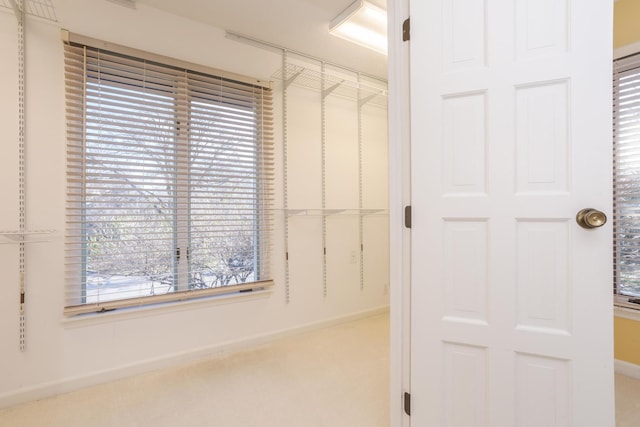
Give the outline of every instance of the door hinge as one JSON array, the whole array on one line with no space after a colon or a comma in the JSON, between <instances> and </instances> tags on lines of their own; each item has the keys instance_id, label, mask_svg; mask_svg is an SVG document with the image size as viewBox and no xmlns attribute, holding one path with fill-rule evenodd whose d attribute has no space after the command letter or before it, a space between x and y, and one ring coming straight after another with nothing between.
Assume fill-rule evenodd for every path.
<instances>
[{"instance_id":1,"label":"door hinge","mask_svg":"<svg viewBox=\"0 0 640 427\"><path fill-rule=\"evenodd\" d=\"M411 206L405 206L404 213L404 223L405 227L410 229L412 226L412 210Z\"/></svg>"},{"instance_id":2,"label":"door hinge","mask_svg":"<svg viewBox=\"0 0 640 427\"><path fill-rule=\"evenodd\" d=\"M404 412L408 415L410 416L411 414L411 397L410 393L406 392L404 394Z\"/></svg>"},{"instance_id":3,"label":"door hinge","mask_svg":"<svg viewBox=\"0 0 640 427\"><path fill-rule=\"evenodd\" d=\"M403 22L402 29L402 40L405 41L409 41L410 39L410 18L408 18Z\"/></svg>"}]
</instances>

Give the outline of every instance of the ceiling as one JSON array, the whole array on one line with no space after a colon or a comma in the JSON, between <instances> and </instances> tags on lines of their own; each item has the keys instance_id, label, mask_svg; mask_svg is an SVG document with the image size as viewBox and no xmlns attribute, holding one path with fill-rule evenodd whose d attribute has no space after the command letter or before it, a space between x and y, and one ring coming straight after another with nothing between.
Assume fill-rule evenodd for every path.
<instances>
[{"instance_id":1,"label":"ceiling","mask_svg":"<svg viewBox=\"0 0 640 427\"><path fill-rule=\"evenodd\" d=\"M328 34L329 22L351 4L353 0L176 0L136 0L139 2L187 18L284 47L291 50L301 52L332 63L357 70L375 76L386 78L387 74L386 66L387 58L383 55ZM369 0L372 2L386 9L386 0Z\"/></svg>"}]
</instances>

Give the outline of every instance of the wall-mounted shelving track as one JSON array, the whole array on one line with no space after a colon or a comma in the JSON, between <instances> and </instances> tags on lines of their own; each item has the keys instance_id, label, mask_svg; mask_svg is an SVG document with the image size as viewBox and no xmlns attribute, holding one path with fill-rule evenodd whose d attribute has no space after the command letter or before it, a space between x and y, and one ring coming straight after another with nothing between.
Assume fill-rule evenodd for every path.
<instances>
[{"instance_id":1,"label":"wall-mounted shelving track","mask_svg":"<svg viewBox=\"0 0 640 427\"><path fill-rule=\"evenodd\" d=\"M320 81L321 85L321 94L322 98L321 105L321 205L324 212L326 209L326 161L327 153L326 140L327 136L326 121L326 97L341 86L341 82L330 82L324 77L326 74L326 62L321 62L321 77ZM322 228L321 226L323 255L322 271L323 297L327 298L327 215L322 215Z\"/></svg>"},{"instance_id":2,"label":"wall-mounted shelving track","mask_svg":"<svg viewBox=\"0 0 640 427\"><path fill-rule=\"evenodd\" d=\"M360 272L361 290L364 286L363 241L364 227L362 218L369 215L388 215L388 209L363 209L363 191L362 118L361 114L363 105L373 105L387 109L387 81L378 77L324 61L318 58L271 43L262 41L242 34L226 31L226 37L230 39L282 55L282 68L273 73L272 78L282 84L282 99L283 123L282 127L283 193L282 209L275 209L283 214L285 265L285 292L287 305L291 300L290 284L289 241L289 218L293 216L321 216L323 220L322 232L323 270L323 295L327 297L326 268L326 217L334 215L360 215ZM322 111L325 111L324 100L330 95L357 100L358 110L358 156L359 192L358 209L326 209L326 152L325 113L321 112L322 130L322 209L289 209L288 146L290 142L288 132L288 90L292 85L313 90L322 94ZM311 66L304 66L293 58L301 60ZM329 66L332 72L326 72Z\"/></svg>"},{"instance_id":3,"label":"wall-mounted shelving track","mask_svg":"<svg viewBox=\"0 0 640 427\"><path fill-rule=\"evenodd\" d=\"M387 104L387 91L386 82L374 79L365 80L360 73L350 70L346 73L331 73L327 71L327 62L317 60L318 69L289 62L287 50L283 50L282 68L272 75L273 78L282 82L283 104L283 198L285 253L286 262L285 271L285 286L287 303L290 302L290 286L288 241L289 237L289 218L293 216L320 216L322 220L322 255L323 295L327 298L327 218L333 215L355 215L359 216L358 225L360 258L359 274L361 291L365 287L364 273L364 217L368 215L384 215L389 213L386 209L364 209L363 193L364 189L363 125L362 109L366 104L386 108ZM287 90L292 85L319 92L321 96L320 118L321 128L321 209L289 209L288 188L287 147L289 143L287 121ZM358 209L327 209L327 132L326 99L330 96L336 96L357 101L358 167ZM350 79L341 74L351 74L355 77Z\"/></svg>"},{"instance_id":4,"label":"wall-mounted shelving track","mask_svg":"<svg viewBox=\"0 0 640 427\"><path fill-rule=\"evenodd\" d=\"M18 143L19 229L11 231L0 231L0 236L4 239L3 243L13 243L19 246L19 345L22 352L26 350L26 323L25 316L26 282L25 278L26 268L26 244L41 241L41 239L33 237L51 234L54 230L28 230L26 226L27 222L26 195L26 90L25 68L26 50L26 14L52 21L56 21L55 10L51 0L0 0L0 7L12 9L17 19L18 47Z\"/></svg>"},{"instance_id":5,"label":"wall-mounted shelving track","mask_svg":"<svg viewBox=\"0 0 640 427\"><path fill-rule=\"evenodd\" d=\"M283 179L282 183L283 191L283 207L286 212L288 209L288 164L287 160L288 154L287 149L288 145L287 136L288 138L287 123L287 87L292 83L293 79L283 79L282 96L283 133L282 152L283 159L282 163L283 171ZM284 214L283 225L285 260L285 300L288 305L290 302L290 287L289 249L288 245L289 241L289 223L288 216ZM285 49L282 54L283 69L287 66L288 53Z\"/></svg>"},{"instance_id":6,"label":"wall-mounted shelving track","mask_svg":"<svg viewBox=\"0 0 640 427\"><path fill-rule=\"evenodd\" d=\"M358 90L357 97L358 101L357 120L358 150L358 208L363 209L363 135L362 110L363 102L360 73L358 75ZM364 288L364 224L363 217L359 216L358 225L359 230L360 254L359 261L360 273L359 271L360 286L361 292ZM376 95L369 95L367 102L374 100Z\"/></svg>"}]
</instances>

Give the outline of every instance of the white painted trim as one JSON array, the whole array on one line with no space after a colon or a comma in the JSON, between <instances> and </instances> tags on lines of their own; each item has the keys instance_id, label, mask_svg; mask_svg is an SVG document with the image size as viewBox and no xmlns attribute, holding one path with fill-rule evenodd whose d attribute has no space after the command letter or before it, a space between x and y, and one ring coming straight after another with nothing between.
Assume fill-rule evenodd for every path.
<instances>
[{"instance_id":1,"label":"white painted trim","mask_svg":"<svg viewBox=\"0 0 640 427\"><path fill-rule=\"evenodd\" d=\"M387 5L388 19L389 57L388 64L389 100L389 188L390 222L390 325L391 332L390 345L390 427L405 427L410 425L410 418L404 414L402 402L404 391L410 392L410 230L403 228L404 205L410 205L410 96L409 42L402 42L402 26L404 19L409 18L409 0L389 0Z\"/></svg>"},{"instance_id":2,"label":"white painted trim","mask_svg":"<svg viewBox=\"0 0 640 427\"><path fill-rule=\"evenodd\" d=\"M100 324L135 319L188 310L192 310L225 304L239 303L257 299L265 299L269 297L274 293L273 289L267 289L250 292L226 294L221 295L181 301L168 302L159 304L122 308L102 313L91 313L70 317L62 317L61 324L67 329L80 328Z\"/></svg>"},{"instance_id":3,"label":"white painted trim","mask_svg":"<svg viewBox=\"0 0 640 427\"><path fill-rule=\"evenodd\" d=\"M613 56L613 60L618 59L630 55L640 52L640 41L638 41L633 43L614 49Z\"/></svg>"},{"instance_id":4,"label":"white painted trim","mask_svg":"<svg viewBox=\"0 0 640 427\"><path fill-rule=\"evenodd\" d=\"M210 346L207 346L156 358L152 358L139 362L115 367L80 376L66 378L25 388L0 395L0 409L73 391L83 388L134 376L161 369L165 369L214 358L253 348L287 337L298 335L303 333L333 326L368 317L383 314L389 311L388 305L372 309L320 321L305 324L289 328Z\"/></svg>"},{"instance_id":5,"label":"white painted trim","mask_svg":"<svg viewBox=\"0 0 640 427\"><path fill-rule=\"evenodd\" d=\"M636 308L614 305L614 316L640 322L640 306Z\"/></svg>"},{"instance_id":6,"label":"white painted trim","mask_svg":"<svg viewBox=\"0 0 640 427\"><path fill-rule=\"evenodd\" d=\"M616 359L615 358L614 365L614 369L616 374L621 374L634 379L640 379L640 365L632 364L632 363Z\"/></svg>"}]
</instances>

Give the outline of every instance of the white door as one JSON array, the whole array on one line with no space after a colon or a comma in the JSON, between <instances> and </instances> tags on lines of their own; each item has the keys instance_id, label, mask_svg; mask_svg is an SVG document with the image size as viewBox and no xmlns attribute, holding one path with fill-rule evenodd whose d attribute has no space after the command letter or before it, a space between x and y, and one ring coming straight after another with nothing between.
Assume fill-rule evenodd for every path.
<instances>
[{"instance_id":1,"label":"white door","mask_svg":"<svg viewBox=\"0 0 640 427\"><path fill-rule=\"evenodd\" d=\"M411 296L411 426L418 427L552 427L556 426L605 427L614 426L612 333L611 224L587 231L576 224L575 214L583 208L596 208L611 216L611 119L612 0L411 0L411 185L413 207Z\"/></svg>"}]
</instances>

